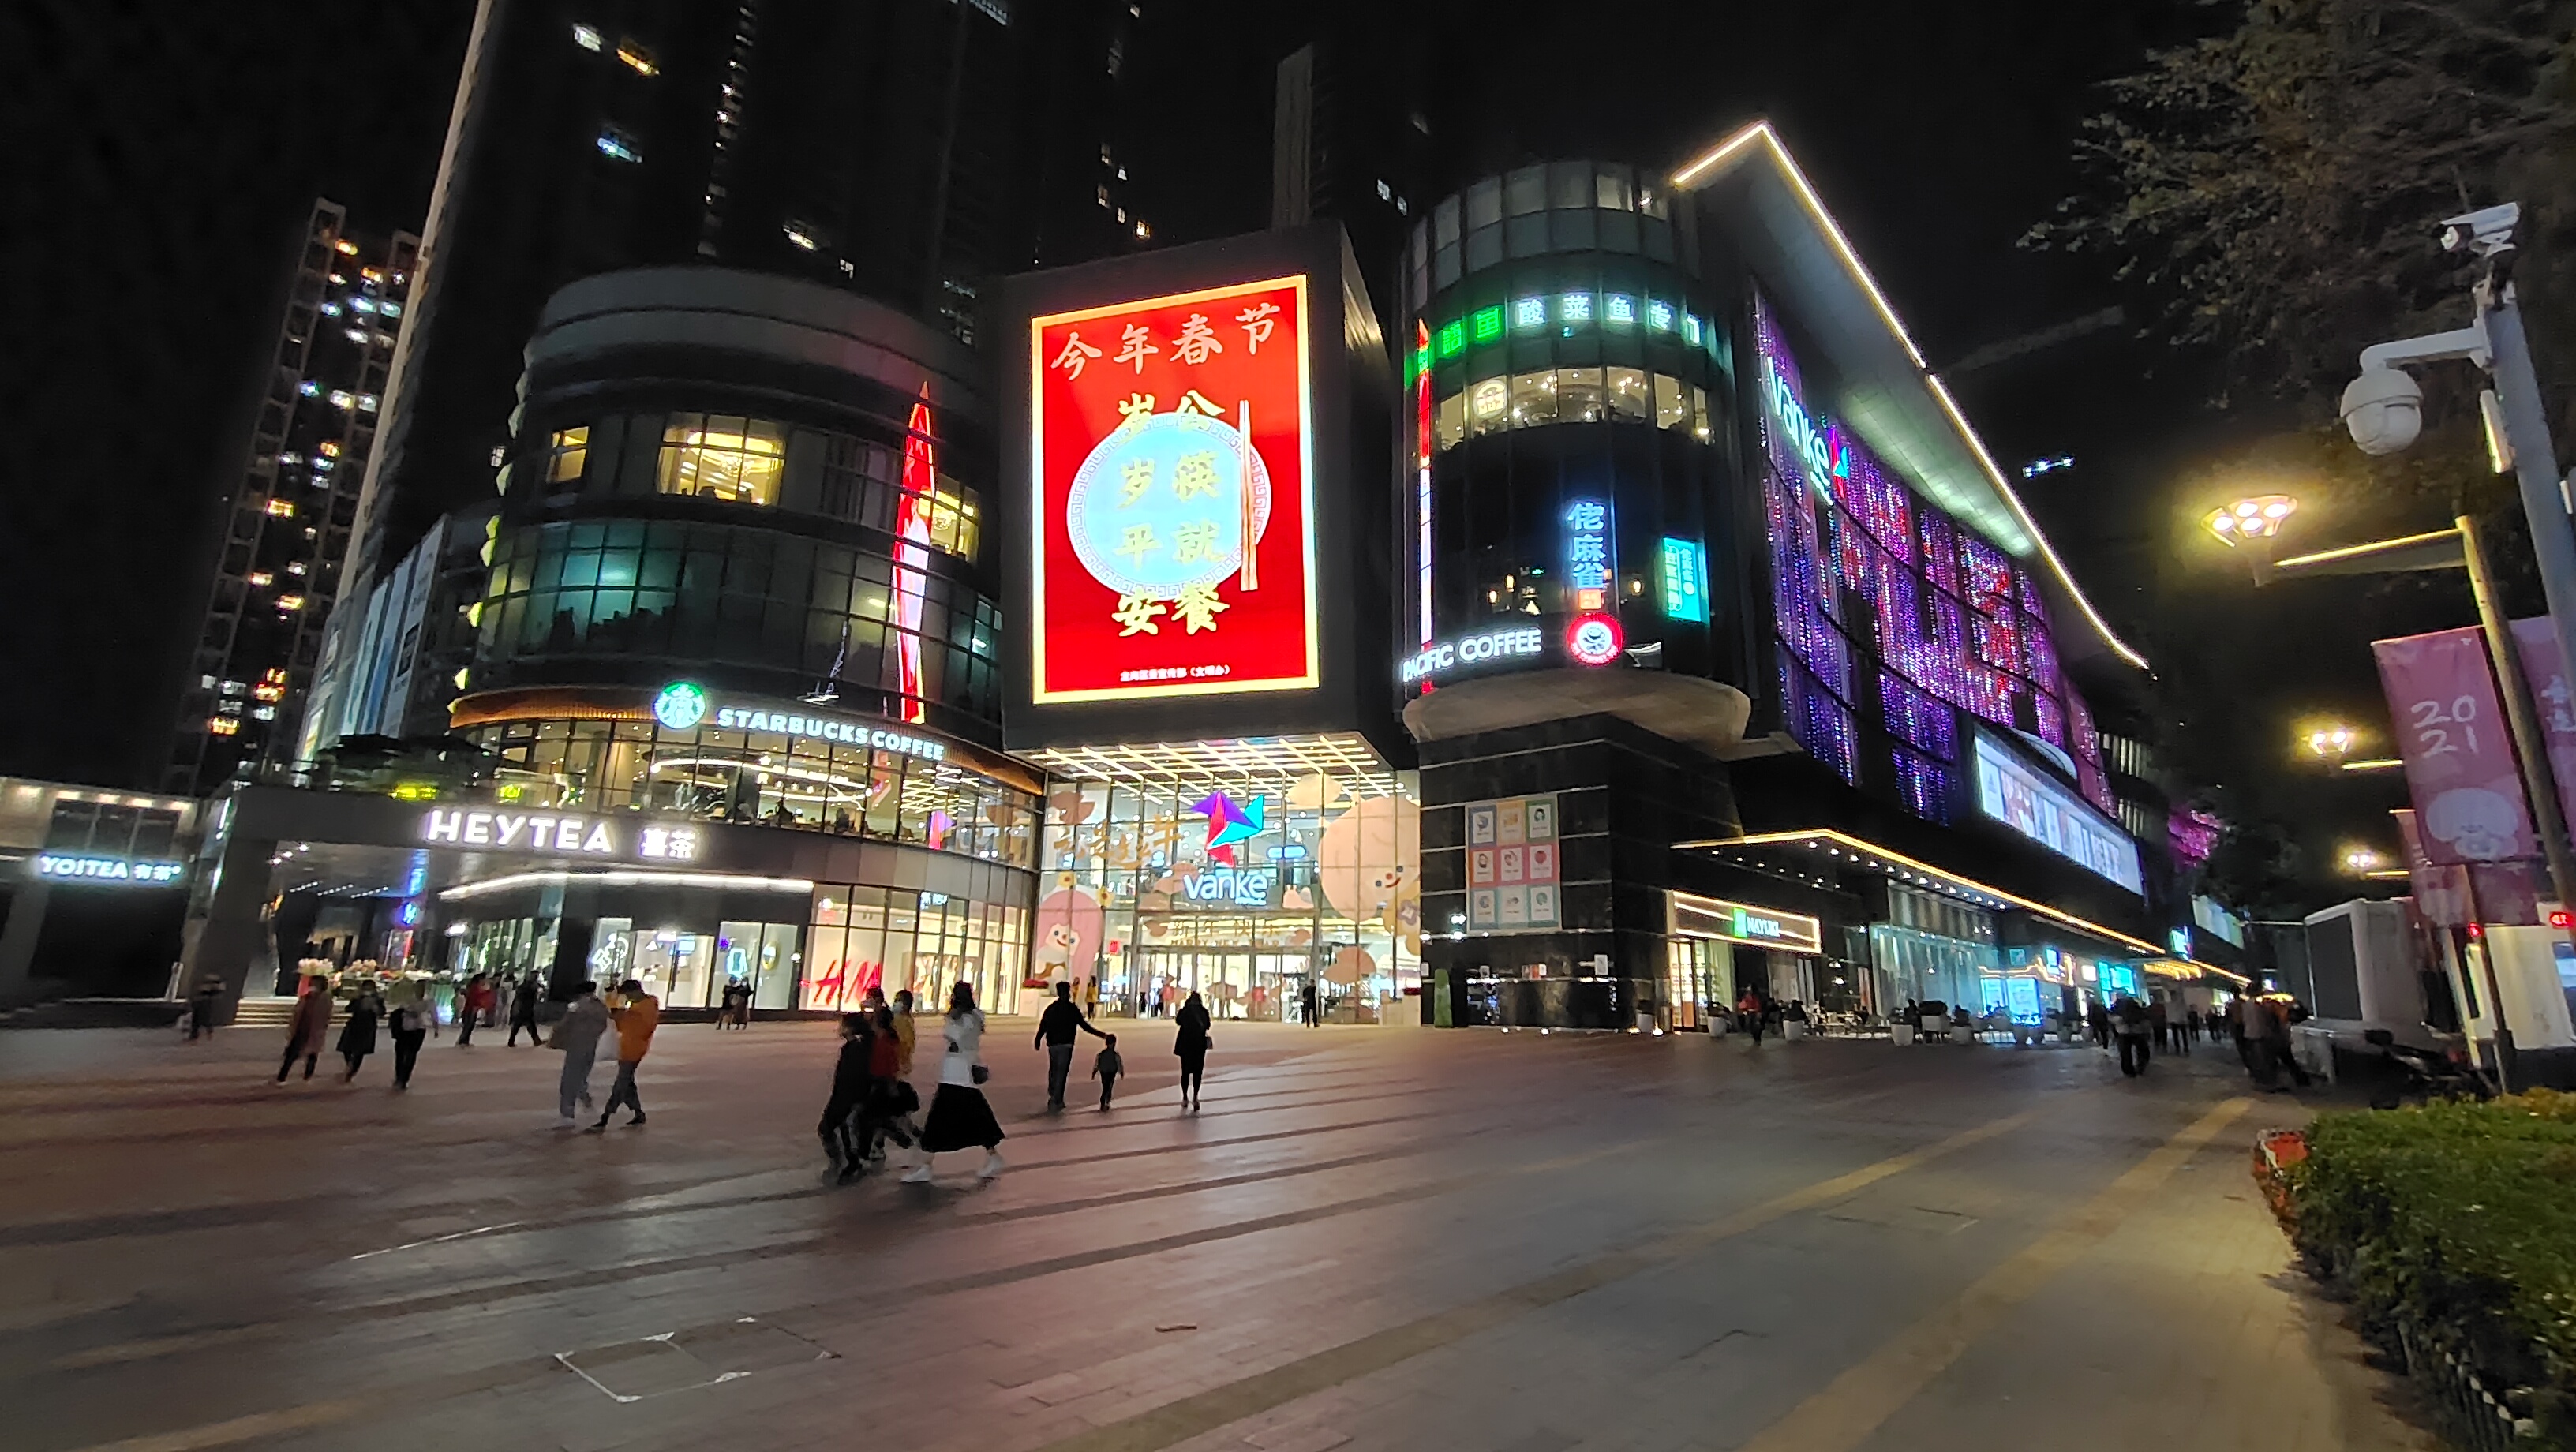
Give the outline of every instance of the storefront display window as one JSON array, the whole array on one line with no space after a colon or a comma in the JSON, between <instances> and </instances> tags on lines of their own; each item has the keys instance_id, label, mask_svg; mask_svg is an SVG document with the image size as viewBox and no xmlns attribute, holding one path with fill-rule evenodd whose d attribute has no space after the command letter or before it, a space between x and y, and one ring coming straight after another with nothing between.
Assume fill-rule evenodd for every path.
<instances>
[{"instance_id":1,"label":"storefront display window","mask_svg":"<svg viewBox=\"0 0 2576 1452\"><path fill-rule=\"evenodd\" d=\"M703 728L676 733L651 721L553 721L497 723L461 733L508 762L498 789L501 800L516 805L684 813L712 821L754 822L899 842L1023 867L1031 865L1037 834L1037 797L951 760L933 761L888 750L790 737L783 733Z\"/></svg>"},{"instance_id":2,"label":"storefront display window","mask_svg":"<svg viewBox=\"0 0 2576 1452\"><path fill-rule=\"evenodd\" d=\"M944 894L864 885L819 884L807 936L807 963L796 1006L809 1009L854 1010L873 986L889 996L909 988L922 1014L943 1012L954 983L967 982L987 1012L1017 1013L1028 932L1028 910L1017 906L973 902Z\"/></svg>"},{"instance_id":3,"label":"storefront display window","mask_svg":"<svg viewBox=\"0 0 2576 1452\"><path fill-rule=\"evenodd\" d=\"M1049 802L1030 980L1074 982L1106 1012L1152 1017L1195 990L1221 1018L1297 1019L1307 984L1316 985L1326 1019L1369 1023L1415 1014L1420 975L1419 808L1402 773L1311 777L1265 784L1085 784L1061 788Z\"/></svg>"}]
</instances>

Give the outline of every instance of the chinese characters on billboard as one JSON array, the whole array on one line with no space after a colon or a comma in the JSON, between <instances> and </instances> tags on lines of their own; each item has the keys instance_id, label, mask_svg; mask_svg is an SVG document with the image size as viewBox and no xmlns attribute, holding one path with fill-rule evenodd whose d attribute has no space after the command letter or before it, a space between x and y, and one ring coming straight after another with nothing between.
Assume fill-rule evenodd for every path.
<instances>
[{"instance_id":1,"label":"chinese characters on billboard","mask_svg":"<svg viewBox=\"0 0 2576 1452\"><path fill-rule=\"evenodd\" d=\"M1033 700L1042 703L1312 688L1320 683L1314 544L1307 294L1304 278L1291 276L1032 319Z\"/></svg>"}]
</instances>

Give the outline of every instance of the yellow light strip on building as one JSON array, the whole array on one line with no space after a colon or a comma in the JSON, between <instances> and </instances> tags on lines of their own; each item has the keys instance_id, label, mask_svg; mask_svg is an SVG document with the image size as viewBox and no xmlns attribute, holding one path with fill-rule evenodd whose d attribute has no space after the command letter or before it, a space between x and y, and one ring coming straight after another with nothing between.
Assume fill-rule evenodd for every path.
<instances>
[{"instance_id":1,"label":"yellow light strip on building","mask_svg":"<svg viewBox=\"0 0 2576 1452\"><path fill-rule=\"evenodd\" d=\"M723 873L624 871L572 872L557 870L523 872L448 888L437 894L442 901L460 900L527 886L585 884L619 887L627 886L694 887L742 890L812 893L815 885L812 880Z\"/></svg>"},{"instance_id":2,"label":"yellow light strip on building","mask_svg":"<svg viewBox=\"0 0 2576 1452\"><path fill-rule=\"evenodd\" d=\"M1174 784L1199 781L1224 786L1317 774L1379 786L1382 793L1393 791L1392 772L1365 739L1352 732L1322 735L1035 749L1019 754L1054 775L1071 780Z\"/></svg>"},{"instance_id":3,"label":"yellow light strip on building","mask_svg":"<svg viewBox=\"0 0 2576 1452\"><path fill-rule=\"evenodd\" d=\"M1848 273L1861 286L1892 335L1897 338L1963 440L1968 444L1996 490L2095 632L2118 656L2141 671L2152 669L2146 659L2121 640L2097 613L2007 481L1981 439L1929 365L1884 294L1767 120L1751 123L1672 175L1670 185L1687 190L1759 143L1766 148L1836 252Z\"/></svg>"},{"instance_id":4,"label":"yellow light strip on building","mask_svg":"<svg viewBox=\"0 0 2576 1452\"><path fill-rule=\"evenodd\" d=\"M2145 954L2170 958L2169 949L2103 926L2064 911L1948 871L1833 829L1768 833L1744 837L1682 843L1677 846L1702 849L1775 845L1821 846L1830 843L1889 862L2062 923L2107 940L2130 946Z\"/></svg>"}]
</instances>

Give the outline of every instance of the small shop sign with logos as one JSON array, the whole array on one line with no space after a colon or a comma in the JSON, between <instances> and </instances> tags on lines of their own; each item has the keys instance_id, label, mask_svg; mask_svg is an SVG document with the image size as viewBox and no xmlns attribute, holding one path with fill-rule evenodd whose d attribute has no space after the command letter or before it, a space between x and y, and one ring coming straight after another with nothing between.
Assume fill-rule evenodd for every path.
<instances>
[{"instance_id":1,"label":"small shop sign with logos","mask_svg":"<svg viewBox=\"0 0 2576 1452\"><path fill-rule=\"evenodd\" d=\"M40 852L31 861L31 874L39 880L53 882L109 883L127 885L167 885L180 881L185 864L174 860L130 858L110 855Z\"/></svg>"},{"instance_id":2,"label":"small shop sign with logos","mask_svg":"<svg viewBox=\"0 0 2576 1452\"><path fill-rule=\"evenodd\" d=\"M945 760L949 748L940 740L886 727L883 723L772 702L718 698L692 682L680 681L667 684L654 698L652 709L656 721L668 731L690 731L706 724L716 729L770 732L885 750L933 761Z\"/></svg>"},{"instance_id":3,"label":"small shop sign with logos","mask_svg":"<svg viewBox=\"0 0 2576 1452\"><path fill-rule=\"evenodd\" d=\"M1821 923L1814 917L1678 892L1672 894L1673 931L1679 935L1715 938L1754 946L1777 947L1800 952L1817 952L1822 950Z\"/></svg>"}]
</instances>

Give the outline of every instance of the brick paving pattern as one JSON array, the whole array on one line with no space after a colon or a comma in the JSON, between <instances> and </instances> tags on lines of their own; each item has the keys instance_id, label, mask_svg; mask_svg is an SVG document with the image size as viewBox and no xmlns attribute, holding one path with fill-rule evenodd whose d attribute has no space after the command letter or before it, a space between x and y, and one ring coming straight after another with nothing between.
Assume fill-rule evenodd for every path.
<instances>
[{"instance_id":1,"label":"brick paving pattern","mask_svg":"<svg viewBox=\"0 0 2576 1452\"><path fill-rule=\"evenodd\" d=\"M109 1031L0 1034L0 1443L29 1452L410 1449L953 1448L995 1452L1672 1449L2424 1448L2351 1336L2297 1278L2244 1170L2252 1130L2298 1116L2291 1101L2257 1097L2210 1051L2129 1082L2092 1049L2031 1050L1383 1030L1220 1025L1203 1112L1178 1112L1163 1025L1119 1026L1131 1070L1115 1110L1042 1114L1044 1066L1021 1025L998 1020L988 1040L1010 1171L986 1185L955 1155L935 1187L824 1184L813 1134L835 1044L822 1025L665 1028L641 1077L651 1124L592 1136L554 1130L552 1052L433 1041L410 1093L392 1094L384 1055L357 1082L273 1083L273 1033L241 1030L207 1045Z\"/></svg>"}]
</instances>

